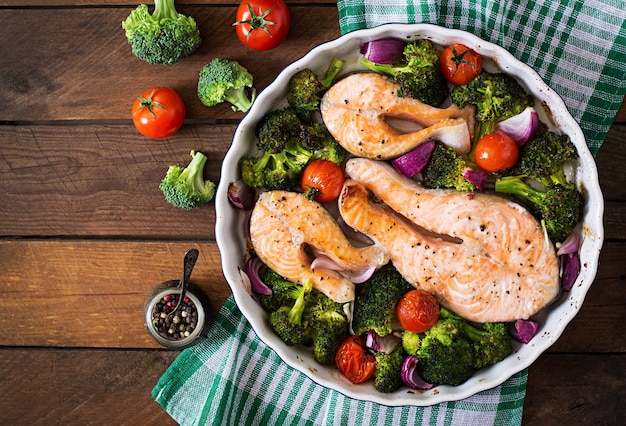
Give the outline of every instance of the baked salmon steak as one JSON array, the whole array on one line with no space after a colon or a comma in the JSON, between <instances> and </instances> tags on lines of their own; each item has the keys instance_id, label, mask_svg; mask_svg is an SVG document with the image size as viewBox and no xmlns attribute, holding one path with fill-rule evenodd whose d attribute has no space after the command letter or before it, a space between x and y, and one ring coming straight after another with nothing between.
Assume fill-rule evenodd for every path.
<instances>
[{"instance_id":1,"label":"baked salmon steak","mask_svg":"<svg viewBox=\"0 0 626 426\"><path fill-rule=\"evenodd\" d=\"M557 297L560 288L558 259L553 245L540 224L527 210L513 202L495 195L483 193L464 193L450 190L432 190L402 176L386 163L355 158L347 163L346 171L351 178L345 184L339 199L340 214L349 226L367 235L379 246L384 247L397 270L414 286L431 292L442 305L473 322L502 322L530 318Z\"/></svg>"}]
</instances>

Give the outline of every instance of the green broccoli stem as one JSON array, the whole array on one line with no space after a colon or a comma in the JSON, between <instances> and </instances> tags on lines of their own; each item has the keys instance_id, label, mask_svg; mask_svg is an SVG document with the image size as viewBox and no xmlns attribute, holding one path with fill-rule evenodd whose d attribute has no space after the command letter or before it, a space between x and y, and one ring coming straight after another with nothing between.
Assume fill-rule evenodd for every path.
<instances>
[{"instance_id":1,"label":"green broccoli stem","mask_svg":"<svg viewBox=\"0 0 626 426\"><path fill-rule=\"evenodd\" d=\"M251 107L256 97L256 93L254 89L252 90L251 97L249 98L244 87L239 87L239 88L227 90L224 96L224 100L232 104L232 109L235 111L247 112Z\"/></svg>"},{"instance_id":2,"label":"green broccoli stem","mask_svg":"<svg viewBox=\"0 0 626 426\"><path fill-rule=\"evenodd\" d=\"M526 199L537 206L543 202L544 193L534 188L522 180L523 176L508 176L496 180L495 187L495 191L497 192L520 196Z\"/></svg>"},{"instance_id":3,"label":"green broccoli stem","mask_svg":"<svg viewBox=\"0 0 626 426\"><path fill-rule=\"evenodd\" d=\"M155 21L159 21L163 19L175 19L178 17L178 13L175 7L175 0L154 0L155 8L152 17Z\"/></svg>"},{"instance_id":4,"label":"green broccoli stem","mask_svg":"<svg viewBox=\"0 0 626 426\"><path fill-rule=\"evenodd\" d=\"M364 66L372 71L391 77L395 77L399 74L404 72L409 73L413 71L408 65L401 66L389 64L378 64L369 60L364 58L359 62Z\"/></svg>"},{"instance_id":5,"label":"green broccoli stem","mask_svg":"<svg viewBox=\"0 0 626 426\"><path fill-rule=\"evenodd\" d=\"M345 62L337 58L333 58L331 61L323 79L320 80L321 85L326 89L330 87L336 77L342 69Z\"/></svg>"},{"instance_id":6,"label":"green broccoli stem","mask_svg":"<svg viewBox=\"0 0 626 426\"><path fill-rule=\"evenodd\" d=\"M302 321L302 316L306 306L306 298L312 289L312 280L307 280L300 286L295 290L289 293L291 297L295 296L295 302L288 315L289 320L292 324L301 325Z\"/></svg>"},{"instance_id":7,"label":"green broccoli stem","mask_svg":"<svg viewBox=\"0 0 626 426\"><path fill-rule=\"evenodd\" d=\"M180 179L188 182L190 187L197 188L203 188L204 184L203 173L204 167L207 161L207 157L200 152L191 151L192 160L180 175Z\"/></svg>"}]
</instances>

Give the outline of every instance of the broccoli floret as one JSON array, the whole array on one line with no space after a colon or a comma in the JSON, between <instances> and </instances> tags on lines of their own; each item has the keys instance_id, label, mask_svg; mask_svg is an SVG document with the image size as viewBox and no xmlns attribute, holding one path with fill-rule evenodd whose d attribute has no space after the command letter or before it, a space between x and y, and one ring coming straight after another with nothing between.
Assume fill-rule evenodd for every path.
<instances>
[{"instance_id":1,"label":"broccoli floret","mask_svg":"<svg viewBox=\"0 0 626 426\"><path fill-rule=\"evenodd\" d=\"M546 186L553 182L565 186L569 185L566 178L564 170L564 166L567 161L574 161L578 159L578 153L571 139L565 134L561 135L550 131L532 137L525 145L520 148L518 161L513 168L505 172L506 175L514 176L523 175L539 181Z\"/></svg>"},{"instance_id":2,"label":"broccoli floret","mask_svg":"<svg viewBox=\"0 0 626 426\"><path fill-rule=\"evenodd\" d=\"M407 355L402 346L398 346L392 353L378 352L374 353L376 367L375 368L373 376L373 385L376 390L383 393L390 393L395 391L400 388L403 384L401 376L402 364Z\"/></svg>"},{"instance_id":3,"label":"broccoli floret","mask_svg":"<svg viewBox=\"0 0 626 426\"><path fill-rule=\"evenodd\" d=\"M393 324L397 321L395 313L396 304L402 295L413 288L402 276L390 262L379 269L366 281L356 286L352 325L355 334L362 335L373 329L378 335L383 337L391 333Z\"/></svg>"},{"instance_id":4,"label":"broccoli floret","mask_svg":"<svg viewBox=\"0 0 626 426\"><path fill-rule=\"evenodd\" d=\"M288 103L303 121L309 121L313 112L319 110L321 97L333 82L343 67L344 62L337 58L333 58L330 63L323 78L319 78L311 69L303 69L292 76L289 81L286 95Z\"/></svg>"},{"instance_id":5,"label":"broccoli floret","mask_svg":"<svg viewBox=\"0 0 626 426\"><path fill-rule=\"evenodd\" d=\"M176 207L188 210L202 206L212 200L215 193L215 184L209 180L204 180L203 173L207 158L203 153L191 151L192 160L186 168L176 165L170 166L159 187L163 192L166 201Z\"/></svg>"},{"instance_id":6,"label":"broccoli floret","mask_svg":"<svg viewBox=\"0 0 626 426\"><path fill-rule=\"evenodd\" d=\"M349 322L346 314L343 308L343 305L334 301L315 289L310 295L307 308L305 310L304 316L308 326L308 333L312 339L312 347L314 359L322 365L332 365L335 361L335 354L340 345L349 335Z\"/></svg>"},{"instance_id":7,"label":"broccoli floret","mask_svg":"<svg viewBox=\"0 0 626 426\"><path fill-rule=\"evenodd\" d=\"M534 100L512 76L502 73L491 73L484 71L466 85L455 86L450 94L452 102L461 108L469 104L476 106L477 111L476 116L477 121L474 138L476 142L486 135L493 132L497 123L502 120L519 114L524 111L526 107L534 105Z\"/></svg>"},{"instance_id":8,"label":"broccoli floret","mask_svg":"<svg viewBox=\"0 0 626 426\"><path fill-rule=\"evenodd\" d=\"M473 191L477 189L475 185L464 177L467 170L471 168L468 161L455 152L454 148L445 145L439 141L435 141L435 147L429 161L422 170L422 182L425 187L430 188L453 188L459 191Z\"/></svg>"},{"instance_id":9,"label":"broccoli floret","mask_svg":"<svg viewBox=\"0 0 626 426\"><path fill-rule=\"evenodd\" d=\"M132 47L132 54L151 64L174 64L195 51L201 43L201 39L195 20L176 11L174 0L154 0L155 7L153 13L149 13L148 6L143 4L134 9L122 23L128 42Z\"/></svg>"},{"instance_id":10,"label":"broccoli floret","mask_svg":"<svg viewBox=\"0 0 626 426\"><path fill-rule=\"evenodd\" d=\"M205 106L213 106L225 102L229 102L232 106L233 111L247 112L251 107L255 99L256 91L253 86L253 77L246 68L234 60L223 58L214 58L211 62L203 67L200 73L198 83L197 93L200 100Z\"/></svg>"},{"instance_id":11,"label":"broccoli floret","mask_svg":"<svg viewBox=\"0 0 626 426\"><path fill-rule=\"evenodd\" d=\"M272 290L281 293L285 298L284 304L278 309L269 313L269 321L270 325L277 335L288 345L292 345L304 344L310 342L310 337L307 331L307 324L303 319L308 297L312 289L312 284L309 280L302 284L292 282L284 279L277 279Z\"/></svg>"},{"instance_id":12,"label":"broccoli floret","mask_svg":"<svg viewBox=\"0 0 626 426\"><path fill-rule=\"evenodd\" d=\"M440 106L449 94L448 84L440 69L438 62L440 53L430 40L419 40L406 45L403 52L404 62L396 64L378 64L366 59L361 60L361 64L374 71L390 77L392 81L400 86L397 95L401 97L411 97L433 106Z\"/></svg>"},{"instance_id":13,"label":"broccoli floret","mask_svg":"<svg viewBox=\"0 0 626 426\"><path fill-rule=\"evenodd\" d=\"M496 192L509 194L521 197L541 220L552 242L563 242L581 219L584 205L584 199L582 193L574 186L566 186L556 183L551 183L542 190L536 188L525 181L523 176L508 176L496 180L495 187Z\"/></svg>"},{"instance_id":14,"label":"broccoli floret","mask_svg":"<svg viewBox=\"0 0 626 426\"><path fill-rule=\"evenodd\" d=\"M423 333L417 333L406 330L402 332L402 345L407 354L416 357L418 353L421 346L424 335Z\"/></svg>"},{"instance_id":15,"label":"broccoli floret","mask_svg":"<svg viewBox=\"0 0 626 426\"><path fill-rule=\"evenodd\" d=\"M302 324L296 324L290 320L290 316L292 309L288 306L283 306L276 310L271 312L270 313L268 319L272 329L284 343L290 346L302 345L310 343L310 338L306 331L306 327Z\"/></svg>"},{"instance_id":16,"label":"broccoli floret","mask_svg":"<svg viewBox=\"0 0 626 426\"><path fill-rule=\"evenodd\" d=\"M287 107L287 108L271 111L264 115L259 121L255 129L255 135L257 138L257 147L263 151L268 151L272 153L278 153L285 149L285 145L292 139L297 139L302 131L302 124L293 108Z\"/></svg>"}]
</instances>

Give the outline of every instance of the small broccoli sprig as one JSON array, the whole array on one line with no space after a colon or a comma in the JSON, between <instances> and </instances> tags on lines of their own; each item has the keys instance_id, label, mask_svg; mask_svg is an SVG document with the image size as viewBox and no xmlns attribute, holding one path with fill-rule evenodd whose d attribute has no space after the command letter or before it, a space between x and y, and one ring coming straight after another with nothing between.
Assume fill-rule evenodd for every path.
<instances>
[{"instance_id":1,"label":"small broccoli sprig","mask_svg":"<svg viewBox=\"0 0 626 426\"><path fill-rule=\"evenodd\" d=\"M529 203L531 208L541 221L547 232L550 239L554 242L563 242L581 219L584 206L584 199L582 193L573 185L565 186L554 182L541 190L527 183L524 176L507 176L496 180L495 191L516 196Z\"/></svg>"},{"instance_id":2,"label":"small broccoli sprig","mask_svg":"<svg viewBox=\"0 0 626 426\"><path fill-rule=\"evenodd\" d=\"M394 324L397 320L395 312L396 303L402 295L413 288L402 276L390 262L379 269L366 281L356 287L352 324L352 328L355 334L363 335L372 330L382 337L392 333Z\"/></svg>"},{"instance_id":3,"label":"small broccoli sprig","mask_svg":"<svg viewBox=\"0 0 626 426\"><path fill-rule=\"evenodd\" d=\"M246 68L234 60L223 58L214 58L211 62L203 67L200 73L198 83L197 93L200 100L204 105L210 107L225 102L231 103L233 111L247 112L251 108L256 96L256 91L253 86L253 77Z\"/></svg>"},{"instance_id":4,"label":"small broccoli sprig","mask_svg":"<svg viewBox=\"0 0 626 426\"><path fill-rule=\"evenodd\" d=\"M316 159L326 159L339 164L344 159L345 151L330 134L324 125L320 123L314 123L306 124L300 121L294 109L289 106L283 109L270 111L260 119L255 130L257 146L261 152L258 156L246 156L241 159L240 164L242 179L247 185L254 188L277 189L291 189L298 183L305 168L309 161Z\"/></svg>"},{"instance_id":5,"label":"small broccoli sprig","mask_svg":"<svg viewBox=\"0 0 626 426\"><path fill-rule=\"evenodd\" d=\"M494 131L497 123L505 119L519 114L524 111L526 107L534 105L534 100L512 76L502 73L491 73L484 71L466 85L455 86L451 92L450 97L453 103L462 108L468 105L473 105L477 108L476 118L477 122L475 131L474 140L478 141L484 136Z\"/></svg>"},{"instance_id":6,"label":"small broccoli sprig","mask_svg":"<svg viewBox=\"0 0 626 426\"><path fill-rule=\"evenodd\" d=\"M132 54L151 64L173 64L179 62L182 58L191 54L200 46L201 38L195 20L176 11L174 0L154 0L155 7L153 13L149 13L148 6L143 4L134 9L122 23L128 42L132 47Z\"/></svg>"},{"instance_id":7,"label":"small broccoli sprig","mask_svg":"<svg viewBox=\"0 0 626 426\"><path fill-rule=\"evenodd\" d=\"M302 121L310 121L313 112L319 110L321 99L322 96L331 85L343 67L344 62L337 58L333 58L330 63L323 77L319 77L310 69L304 69L299 71L290 78L288 84L286 97L289 105L293 108Z\"/></svg>"},{"instance_id":8,"label":"small broccoli sprig","mask_svg":"<svg viewBox=\"0 0 626 426\"><path fill-rule=\"evenodd\" d=\"M541 182L545 186L555 183L565 186L571 186L566 177L564 166L569 161L574 161L578 159L578 153L571 139L566 134L558 134L550 131L546 131L533 137L524 145L520 148L518 161L514 167L506 172L505 175L516 176L526 176Z\"/></svg>"},{"instance_id":9,"label":"small broccoli sprig","mask_svg":"<svg viewBox=\"0 0 626 426\"><path fill-rule=\"evenodd\" d=\"M361 64L373 71L390 77L392 81L400 86L397 95L403 97L411 97L433 106L440 106L449 94L448 84L439 67L439 52L430 40L418 40L406 45L403 52L404 62L396 64L378 64L366 59L361 59Z\"/></svg>"},{"instance_id":10,"label":"small broccoli sprig","mask_svg":"<svg viewBox=\"0 0 626 426\"><path fill-rule=\"evenodd\" d=\"M215 184L209 180L205 180L203 176L204 168L208 158L200 152L191 151L192 160L187 167L183 167L176 165L171 165L168 170L159 187L163 192L166 201L176 207L188 210L202 206L212 200L215 193Z\"/></svg>"},{"instance_id":11,"label":"small broccoli sprig","mask_svg":"<svg viewBox=\"0 0 626 426\"><path fill-rule=\"evenodd\" d=\"M288 345L302 345L311 346L314 359L322 365L329 365L334 363L336 352L339 346L349 334L349 322L342 304L335 302L320 292L311 288L310 282L306 282L302 285L285 279L271 269L267 269L262 281L273 291L271 295L260 296L260 302L269 313L269 319L270 325L277 335Z\"/></svg>"},{"instance_id":12,"label":"small broccoli sprig","mask_svg":"<svg viewBox=\"0 0 626 426\"><path fill-rule=\"evenodd\" d=\"M376 367L373 376L373 385L376 390L383 393L390 393L399 389L403 384L401 373L403 362L407 355L406 352L400 344L396 349L389 353L383 352L374 352L374 355Z\"/></svg>"},{"instance_id":13,"label":"small broccoli sprig","mask_svg":"<svg viewBox=\"0 0 626 426\"><path fill-rule=\"evenodd\" d=\"M438 141L435 141L435 146L432 154L428 162L422 170L422 184L428 188L453 188L459 191L473 191L477 189L477 186L467 178L469 172L473 170L470 163L461 156L455 152L454 148L449 147Z\"/></svg>"}]
</instances>

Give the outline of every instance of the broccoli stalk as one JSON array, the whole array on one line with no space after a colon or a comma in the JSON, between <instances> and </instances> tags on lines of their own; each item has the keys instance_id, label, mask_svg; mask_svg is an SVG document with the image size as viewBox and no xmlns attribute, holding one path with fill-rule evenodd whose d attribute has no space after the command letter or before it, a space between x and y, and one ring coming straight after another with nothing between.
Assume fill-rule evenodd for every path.
<instances>
[{"instance_id":1,"label":"broccoli stalk","mask_svg":"<svg viewBox=\"0 0 626 426\"><path fill-rule=\"evenodd\" d=\"M191 54L197 49L201 42L199 31L193 18L176 12L174 0L154 0L155 7L153 13L149 13L147 5L143 4L134 9L122 23L128 42L132 47L132 54L151 64L173 64L179 62L182 58Z\"/></svg>"},{"instance_id":2,"label":"broccoli stalk","mask_svg":"<svg viewBox=\"0 0 626 426\"><path fill-rule=\"evenodd\" d=\"M379 64L366 59L361 59L361 64L373 71L390 77L393 82L399 85L398 96L414 98L433 106L438 106L442 104L449 94L448 84L439 67L439 52L430 40L419 40L406 45L403 51L404 62L396 64Z\"/></svg>"},{"instance_id":3,"label":"broccoli stalk","mask_svg":"<svg viewBox=\"0 0 626 426\"><path fill-rule=\"evenodd\" d=\"M176 207L189 210L190 209L199 207L211 201L215 193L215 184L209 180L205 180L203 177L204 168L208 158L202 153L191 151L192 160L186 168L176 165L171 165L159 186L162 191L167 202Z\"/></svg>"},{"instance_id":4,"label":"broccoli stalk","mask_svg":"<svg viewBox=\"0 0 626 426\"><path fill-rule=\"evenodd\" d=\"M214 58L211 62L203 67L200 73L198 83L197 93L200 100L205 106L213 106L225 102L231 103L233 111L247 112L251 108L256 96L256 91L253 86L253 77L246 68L239 64L237 61L223 58Z\"/></svg>"},{"instance_id":5,"label":"broccoli stalk","mask_svg":"<svg viewBox=\"0 0 626 426\"><path fill-rule=\"evenodd\" d=\"M455 86L451 92L450 97L453 103L462 108L468 105L473 105L477 108L476 118L477 122L475 130L474 141L478 141L484 136L494 131L497 123L502 120L519 114L525 110L527 106L534 106L534 100L514 78L504 73L490 73L484 71L466 85Z\"/></svg>"},{"instance_id":6,"label":"broccoli stalk","mask_svg":"<svg viewBox=\"0 0 626 426\"><path fill-rule=\"evenodd\" d=\"M563 242L581 219L584 205L583 194L573 186L566 186L556 183L551 183L542 191L532 186L524 180L525 176L508 176L496 180L495 191L517 196L530 203L531 207L541 220L551 240L555 242Z\"/></svg>"}]
</instances>

